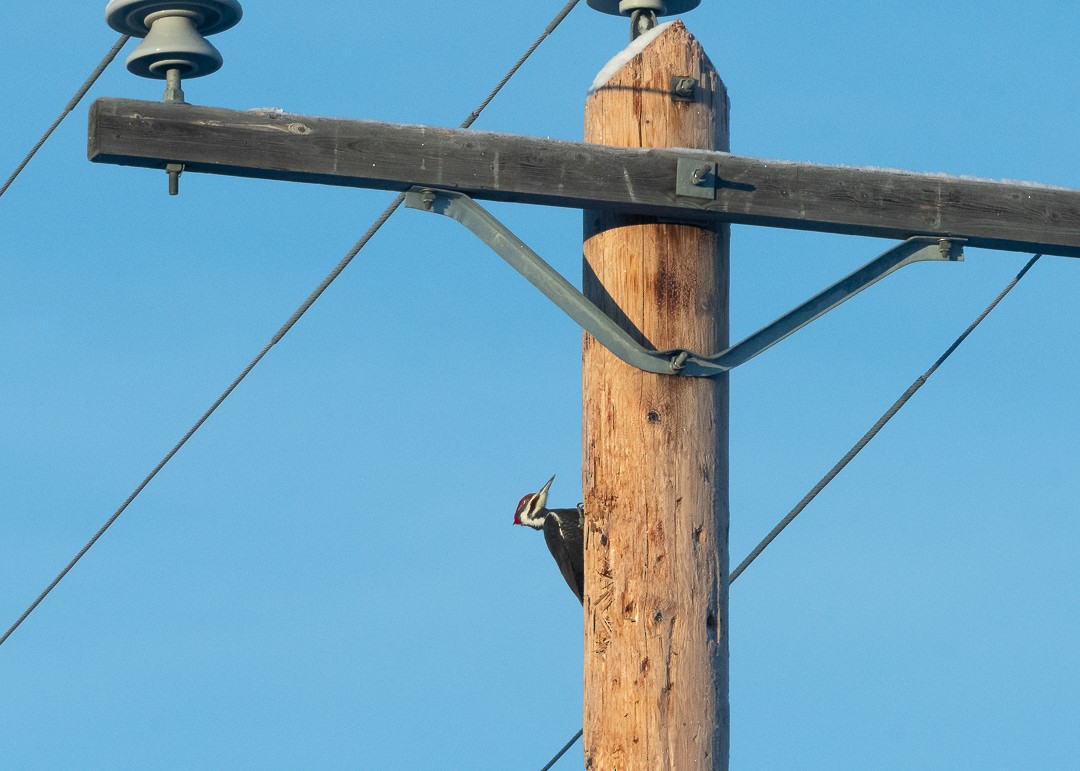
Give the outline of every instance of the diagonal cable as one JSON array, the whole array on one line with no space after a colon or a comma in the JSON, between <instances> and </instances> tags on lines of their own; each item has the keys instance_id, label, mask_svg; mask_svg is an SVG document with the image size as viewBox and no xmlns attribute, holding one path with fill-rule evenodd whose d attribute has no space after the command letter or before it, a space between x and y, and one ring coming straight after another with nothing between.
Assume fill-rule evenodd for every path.
<instances>
[{"instance_id":1,"label":"diagonal cable","mask_svg":"<svg viewBox=\"0 0 1080 771\"><path fill-rule=\"evenodd\" d=\"M265 346L204 413L140 483L120 506L0 638L1 646L10 636L79 561L143 490L257 365L270 350L296 323L364 246L404 199L404 194L400 194L391 206L386 209L350 251L334 268Z\"/></svg>"},{"instance_id":2,"label":"diagonal cable","mask_svg":"<svg viewBox=\"0 0 1080 771\"><path fill-rule=\"evenodd\" d=\"M540 770L542 771L549 771L555 764L583 735L583 729L580 729L563 748Z\"/></svg>"},{"instance_id":3,"label":"diagonal cable","mask_svg":"<svg viewBox=\"0 0 1080 771\"><path fill-rule=\"evenodd\" d=\"M0 646L4 643L119 517L149 483L196 432L277 343L282 339L349 264L404 201L406 195L402 193L395 198L346 255L330 272L293 314L278 330L266 345L134 490L93 536L0 638ZM580 0L570 0L526 52L513 66L477 108L461 123L461 128L468 128L530 56L577 4ZM117 52L126 39L126 35L114 48ZM90 85L86 85L77 96L81 96ZM103 70L107 60L99 69Z\"/></svg>"},{"instance_id":4,"label":"diagonal cable","mask_svg":"<svg viewBox=\"0 0 1080 771\"><path fill-rule=\"evenodd\" d=\"M729 575L729 583L734 581L843 469L877 434L981 323L998 304L1016 285L1042 255L1035 255L1028 262L1001 292L935 362L924 374L920 376L862 437L773 529Z\"/></svg>"},{"instance_id":5,"label":"diagonal cable","mask_svg":"<svg viewBox=\"0 0 1080 771\"><path fill-rule=\"evenodd\" d=\"M473 112L461 123L460 128L465 129L470 127L492 100L550 34L554 31L581 0L570 0L556 15L540 35L496 85L489 94Z\"/></svg>"},{"instance_id":6,"label":"diagonal cable","mask_svg":"<svg viewBox=\"0 0 1080 771\"><path fill-rule=\"evenodd\" d=\"M130 39L130 35L121 35L113 46L91 74L67 104L61 113L27 154L0 189L0 196L2 196L60 124L74 109L104 71L115 58L126 43Z\"/></svg>"},{"instance_id":7,"label":"diagonal cable","mask_svg":"<svg viewBox=\"0 0 1080 771\"><path fill-rule=\"evenodd\" d=\"M855 445L777 525L729 575L729 584L735 581L743 572L779 534L839 473L877 434L981 323L1043 255L1035 255L1028 262L1000 293L934 363L924 374L920 376ZM583 735L580 730L540 771L547 771Z\"/></svg>"}]
</instances>

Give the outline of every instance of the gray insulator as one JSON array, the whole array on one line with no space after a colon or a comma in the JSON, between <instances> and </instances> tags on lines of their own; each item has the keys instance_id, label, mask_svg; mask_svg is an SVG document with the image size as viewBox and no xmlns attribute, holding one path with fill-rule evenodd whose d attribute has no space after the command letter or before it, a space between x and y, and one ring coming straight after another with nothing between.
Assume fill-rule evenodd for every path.
<instances>
[{"instance_id":1,"label":"gray insulator","mask_svg":"<svg viewBox=\"0 0 1080 771\"><path fill-rule=\"evenodd\" d=\"M186 78L208 75L222 67L222 55L203 36L226 30L236 24L243 14L238 0L110 0L106 10L106 22L119 32L145 38L126 60L128 70L139 76L156 79L166 79L168 71L174 70Z\"/></svg>"},{"instance_id":2,"label":"gray insulator","mask_svg":"<svg viewBox=\"0 0 1080 771\"><path fill-rule=\"evenodd\" d=\"M165 11L186 11L196 14L198 18L196 27L201 34L208 36L229 29L242 19L242 9L238 0L110 0L106 9L106 22L114 29L119 32L142 38L148 34L150 25L145 21L148 16Z\"/></svg>"},{"instance_id":3,"label":"gray insulator","mask_svg":"<svg viewBox=\"0 0 1080 771\"><path fill-rule=\"evenodd\" d=\"M607 14L629 16L635 11L652 11L657 17L664 16L678 15L692 10L700 4L701 0L587 0L587 4L594 9Z\"/></svg>"}]
</instances>

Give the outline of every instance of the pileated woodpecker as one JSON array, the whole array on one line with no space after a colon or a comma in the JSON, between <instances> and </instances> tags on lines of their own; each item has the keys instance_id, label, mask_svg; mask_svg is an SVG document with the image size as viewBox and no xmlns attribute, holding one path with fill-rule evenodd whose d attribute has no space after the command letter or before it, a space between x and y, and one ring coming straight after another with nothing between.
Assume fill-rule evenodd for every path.
<instances>
[{"instance_id":1,"label":"pileated woodpecker","mask_svg":"<svg viewBox=\"0 0 1080 771\"><path fill-rule=\"evenodd\" d=\"M524 525L544 532L545 541L565 580L578 599L583 603L583 560L584 556L583 531L584 507L580 503L577 508L549 509L545 507L548 490L556 476L552 477L538 492L525 495L519 502L514 517L513 525Z\"/></svg>"}]
</instances>

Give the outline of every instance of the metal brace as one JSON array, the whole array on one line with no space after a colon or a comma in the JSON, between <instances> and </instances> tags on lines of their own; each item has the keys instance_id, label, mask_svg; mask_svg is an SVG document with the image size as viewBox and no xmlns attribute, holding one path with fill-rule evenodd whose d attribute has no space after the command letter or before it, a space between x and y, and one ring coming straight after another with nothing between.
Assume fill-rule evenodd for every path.
<instances>
[{"instance_id":1,"label":"metal brace","mask_svg":"<svg viewBox=\"0 0 1080 771\"><path fill-rule=\"evenodd\" d=\"M891 248L852 273L741 341L716 354L704 355L684 349L657 351L647 350L486 210L465 194L452 191L415 188L406 195L405 206L447 216L463 224L606 348L623 361L642 370L658 374L704 377L717 376L755 357L869 286L902 267L920 261L943 262L963 261L963 239L913 237Z\"/></svg>"}]
</instances>

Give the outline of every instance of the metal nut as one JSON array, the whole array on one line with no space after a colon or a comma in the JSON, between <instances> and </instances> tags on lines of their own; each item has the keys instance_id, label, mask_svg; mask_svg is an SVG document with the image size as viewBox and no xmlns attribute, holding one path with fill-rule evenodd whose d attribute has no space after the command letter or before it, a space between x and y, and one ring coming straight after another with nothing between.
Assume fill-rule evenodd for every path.
<instances>
[{"instance_id":1,"label":"metal nut","mask_svg":"<svg viewBox=\"0 0 1080 771\"><path fill-rule=\"evenodd\" d=\"M695 96L698 83L695 78L688 76L673 76L671 80L671 94L672 98L678 101L693 101Z\"/></svg>"}]
</instances>

